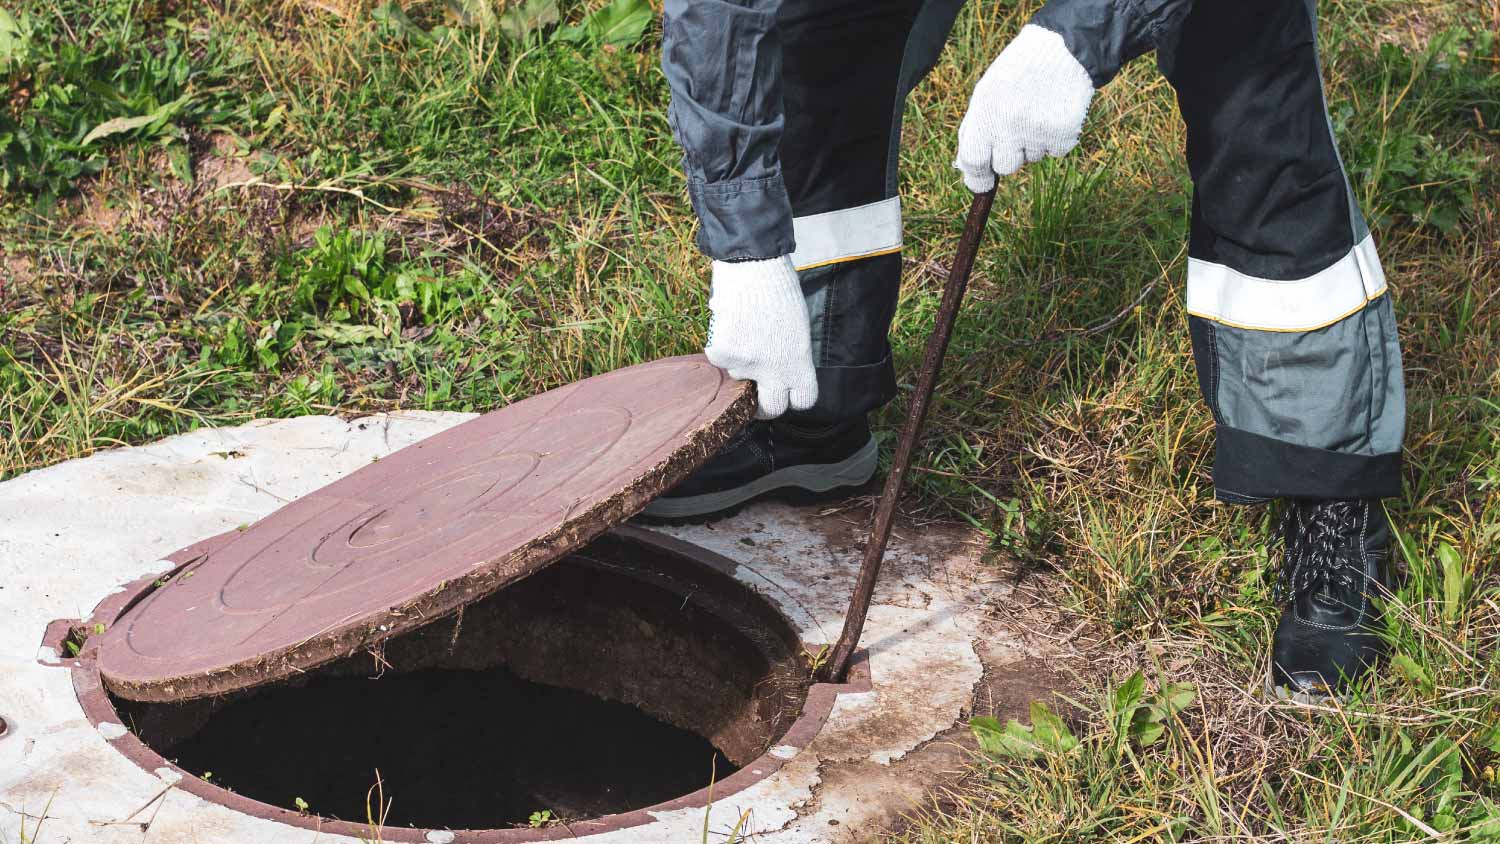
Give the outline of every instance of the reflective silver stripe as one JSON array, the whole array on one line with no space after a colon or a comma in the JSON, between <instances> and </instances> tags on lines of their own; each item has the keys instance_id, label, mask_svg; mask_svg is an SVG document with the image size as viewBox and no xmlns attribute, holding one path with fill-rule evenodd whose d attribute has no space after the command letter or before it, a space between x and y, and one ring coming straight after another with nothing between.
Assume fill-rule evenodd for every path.
<instances>
[{"instance_id":1,"label":"reflective silver stripe","mask_svg":"<svg viewBox=\"0 0 1500 844\"><path fill-rule=\"evenodd\" d=\"M1325 269L1307 278L1287 281L1257 278L1216 263L1195 259L1189 259L1187 287L1187 309L1190 314L1240 328L1288 332L1308 331L1328 326L1360 310L1368 303L1386 292L1386 280L1372 238L1367 235L1341 259Z\"/></svg>"},{"instance_id":2,"label":"reflective silver stripe","mask_svg":"<svg viewBox=\"0 0 1500 844\"><path fill-rule=\"evenodd\" d=\"M900 249L902 242L902 225L899 196L860 206L794 218L793 223L796 247L791 260L799 270L852 259L890 253Z\"/></svg>"}]
</instances>

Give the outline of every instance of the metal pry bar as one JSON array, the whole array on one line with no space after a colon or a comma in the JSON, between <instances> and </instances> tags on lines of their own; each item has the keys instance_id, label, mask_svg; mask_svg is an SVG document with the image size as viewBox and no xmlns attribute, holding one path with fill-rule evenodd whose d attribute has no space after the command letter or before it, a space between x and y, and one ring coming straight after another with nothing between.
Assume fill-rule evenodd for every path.
<instances>
[{"instance_id":1,"label":"metal pry bar","mask_svg":"<svg viewBox=\"0 0 1500 844\"><path fill-rule=\"evenodd\" d=\"M866 544L862 563L841 634L831 654L818 672L820 681L842 682L862 633L891 531L897 502L900 497L915 445L922 427L995 196L994 188L974 196L946 285L934 328L927 345L922 366L897 448L876 510L871 532Z\"/></svg>"}]
</instances>

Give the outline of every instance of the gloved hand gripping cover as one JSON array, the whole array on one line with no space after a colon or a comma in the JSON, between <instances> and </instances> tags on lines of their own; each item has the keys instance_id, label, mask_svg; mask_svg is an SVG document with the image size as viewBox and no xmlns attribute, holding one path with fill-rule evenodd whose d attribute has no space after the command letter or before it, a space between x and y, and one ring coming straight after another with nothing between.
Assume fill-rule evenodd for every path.
<instances>
[{"instance_id":1,"label":"gloved hand gripping cover","mask_svg":"<svg viewBox=\"0 0 1500 844\"><path fill-rule=\"evenodd\" d=\"M759 406L757 418L773 419L790 409L805 410L817 402L818 386L811 351L809 316L798 277L788 256L771 259L734 262L713 261L712 286L709 304L712 313L705 353L711 363L727 371L732 377L756 382Z\"/></svg>"}]
</instances>

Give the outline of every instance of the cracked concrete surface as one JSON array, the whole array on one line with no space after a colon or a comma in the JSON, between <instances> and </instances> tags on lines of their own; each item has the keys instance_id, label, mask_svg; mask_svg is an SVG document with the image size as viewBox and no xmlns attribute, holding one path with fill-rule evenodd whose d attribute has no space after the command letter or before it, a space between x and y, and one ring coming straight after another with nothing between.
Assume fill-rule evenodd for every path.
<instances>
[{"instance_id":1,"label":"cracked concrete surface","mask_svg":"<svg viewBox=\"0 0 1500 844\"><path fill-rule=\"evenodd\" d=\"M131 580L165 569L164 554L249 522L383 455L470 418L468 414L408 412L347 421L325 416L261 422L176 436L145 447L120 449L40 470L0 485L0 714L11 726L0 742L0 844L17 844L47 816L32 844L54 842L140 842L144 832L153 844L354 842L241 814L173 788L177 771L144 771L110 748L124 727L87 722L76 700L68 672L56 655L38 650L49 621L86 617L99 601ZM821 733L774 775L708 809L711 834L719 838L744 817L743 830L770 844L864 841L952 781L962 767L961 729L986 678L1015 676L1017 701L1042 692L1029 666L1047 666L1051 653L985 611L987 601L1004 600L1009 588L977 563L982 546L964 528L897 528L865 632L874 690L841 696ZM775 602L814 644L836 638L858 563L864 512L822 514L770 502L709 525L660 529L737 561L737 576ZM590 837L592 841L673 844L701 839L705 809L658 813L653 824Z\"/></svg>"}]
</instances>

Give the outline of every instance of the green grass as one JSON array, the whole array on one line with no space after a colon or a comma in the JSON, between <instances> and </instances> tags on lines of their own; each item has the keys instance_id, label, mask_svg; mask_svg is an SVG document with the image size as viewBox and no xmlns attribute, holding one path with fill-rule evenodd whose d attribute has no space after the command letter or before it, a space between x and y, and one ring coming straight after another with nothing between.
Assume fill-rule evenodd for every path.
<instances>
[{"instance_id":1,"label":"green grass","mask_svg":"<svg viewBox=\"0 0 1500 844\"><path fill-rule=\"evenodd\" d=\"M1272 706L1255 695L1275 614L1263 572L1274 559L1264 509L1220 506L1210 498L1211 420L1198 399L1182 307L1187 180L1174 98L1148 59L1135 63L1099 97L1079 151L1004 181L923 446L908 507L972 522L989 536L998 560L1021 564L1073 618L1090 620L1104 644L1071 704L1055 702L1072 742L1042 741L976 758L974 781L896 836L905 842L1277 840L1316 841L1500 840L1498 642L1500 626L1500 64L1500 7L1492 0L1327 0L1321 4L1330 105L1354 186L1376 231L1402 325L1410 402L1406 498L1391 504L1410 576L1390 612L1397 662L1346 708ZM0 431L0 479L106 447L262 416L420 408L482 410L601 371L702 346L706 282L664 109L654 30L636 34L627 1L564 40L512 16L484 26L485 2L409 2L403 12L365 0L260 0L228 6L172 0L0 1ZM903 155L908 271L892 339L903 372L919 358L968 198L947 162L969 87L1034 6L975 2L962 16L943 61L909 103ZM601 4L561 3L557 17L574 25ZM1191 703L1166 707L1160 691L1189 687ZM900 401L879 419L888 433L900 419Z\"/></svg>"}]
</instances>

